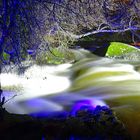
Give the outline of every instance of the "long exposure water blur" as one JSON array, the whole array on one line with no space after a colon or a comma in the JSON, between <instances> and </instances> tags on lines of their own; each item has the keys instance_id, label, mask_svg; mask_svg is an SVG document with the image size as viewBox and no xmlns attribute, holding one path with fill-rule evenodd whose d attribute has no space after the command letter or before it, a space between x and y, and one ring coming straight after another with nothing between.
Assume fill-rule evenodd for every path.
<instances>
[{"instance_id":1,"label":"long exposure water blur","mask_svg":"<svg viewBox=\"0 0 140 140\"><path fill-rule=\"evenodd\" d=\"M98 105L106 105L110 107L115 111L117 116L126 126L129 131L132 135L137 137L139 135L140 127L140 76L140 62L136 59L119 59L100 57L94 55L89 58L85 58L76 63L72 64L64 64L56 66L39 66L34 64L26 68L25 71L19 74L19 70L15 69L11 72L4 72L0 75L2 87L4 90L4 95L8 101L4 106L6 110L12 113L21 114L31 114L45 112L45 113L56 112L67 110L69 110L77 103L82 102L86 104L84 101L89 101L91 105L95 106Z\"/></svg>"}]
</instances>

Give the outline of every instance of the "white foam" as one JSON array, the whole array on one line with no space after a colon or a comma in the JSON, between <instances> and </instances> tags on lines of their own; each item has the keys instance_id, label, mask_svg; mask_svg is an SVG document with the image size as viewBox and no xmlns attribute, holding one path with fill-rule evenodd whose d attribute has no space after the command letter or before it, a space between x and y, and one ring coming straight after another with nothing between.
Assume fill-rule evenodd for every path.
<instances>
[{"instance_id":1,"label":"white foam","mask_svg":"<svg viewBox=\"0 0 140 140\"><path fill-rule=\"evenodd\" d=\"M67 90L70 85L70 81L68 76L59 76L59 72L64 72L72 65L70 64L62 64L64 65L54 66L40 66L34 65L27 69L23 75L18 75L14 73L4 73L0 74L1 83L2 87L7 88L10 86L10 89L12 86L16 87L21 94L22 92L22 96L18 97L21 99L26 98L40 97L39 96L49 95L55 93L55 94L62 91ZM57 75L56 73L57 71Z\"/></svg>"}]
</instances>

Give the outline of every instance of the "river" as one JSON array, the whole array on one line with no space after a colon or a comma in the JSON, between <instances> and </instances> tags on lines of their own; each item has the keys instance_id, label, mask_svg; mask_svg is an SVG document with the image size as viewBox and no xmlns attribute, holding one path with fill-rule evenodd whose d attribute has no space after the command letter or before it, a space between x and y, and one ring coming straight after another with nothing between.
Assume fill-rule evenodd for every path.
<instances>
[{"instance_id":1,"label":"river","mask_svg":"<svg viewBox=\"0 0 140 140\"><path fill-rule=\"evenodd\" d=\"M0 75L2 87L4 91L3 95L6 96L7 101L4 106L9 112L19 114L37 114L42 112L46 113L56 112L74 109L78 109L78 106L82 104L89 104L93 106L100 105L106 105L110 107L115 111L116 115L125 125L131 135L135 138L140 138L140 79L140 61L133 59L119 59L100 57L94 55L89 58L85 58L73 64L69 64L69 63L56 66L39 66L34 64L25 70L22 74L18 74L16 69L14 72L4 72Z\"/></svg>"}]
</instances>

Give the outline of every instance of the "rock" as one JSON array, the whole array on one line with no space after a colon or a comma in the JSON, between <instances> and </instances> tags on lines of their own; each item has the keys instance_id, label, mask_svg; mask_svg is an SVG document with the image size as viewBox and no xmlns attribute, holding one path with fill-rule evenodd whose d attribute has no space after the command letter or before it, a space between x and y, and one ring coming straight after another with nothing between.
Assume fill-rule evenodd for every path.
<instances>
[{"instance_id":1,"label":"rock","mask_svg":"<svg viewBox=\"0 0 140 140\"><path fill-rule=\"evenodd\" d=\"M110 42L121 42L127 44L132 44L135 40L135 42L139 42L140 41L140 37L139 36L140 32L139 30L137 31L128 31L130 30L123 32L102 32L94 34L87 35L80 38L76 41L75 41L74 45L79 46L92 52L97 55L101 56L105 56L105 55L110 44ZM134 41L133 39L134 37Z\"/></svg>"},{"instance_id":2,"label":"rock","mask_svg":"<svg viewBox=\"0 0 140 140\"><path fill-rule=\"evenodd\" d=\"M4 120L0 122L0 139L5 140L14 140L18 139L23 140L31 140L31 139L35 140L48 139L65 140L70 139L73 137L74 140L93 140L98 138L98 140L104 140L108 139L115 140L119 139L120 140L130 140L130 138L127 133L124 126L116 117L112 111L108 107L102 106L98 106L94 109L89 106L83 106L78 110L76 111L74 117L69 111L68 113L64 115L59 113L54 115L43 118L34 118L27 115L21 115L11 114L7 112L5 112L5 118Z\"/></svg>"}]
</instances>

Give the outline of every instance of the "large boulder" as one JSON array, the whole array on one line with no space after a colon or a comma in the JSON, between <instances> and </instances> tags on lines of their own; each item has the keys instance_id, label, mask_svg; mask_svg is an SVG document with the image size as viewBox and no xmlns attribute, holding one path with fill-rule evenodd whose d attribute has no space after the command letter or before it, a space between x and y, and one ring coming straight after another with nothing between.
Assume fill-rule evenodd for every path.
<instances>
[{"instance_id":1,"label":"large boulder","mask_svg":"<svg viewBox=\"0 0 140 140\"><path fill-rule=\"evenodd\" d=\"M92 34L92 33L88 35L88 34L78 39L78 41L75 41L74 45L77 46L79 46L92 52L95 54L99 55L100 56L105 56L106 53L109 46L111 42L121 42L127 44L132 44L135 40L135 42L139 42L140 41L140 37L137 35L140 34L140 33L139 29L138 31L132 31L134 32L130 31L120 32L115 32L109 31L111 32L99 32L101 33Z\"/></svg>"}]
</instances>

